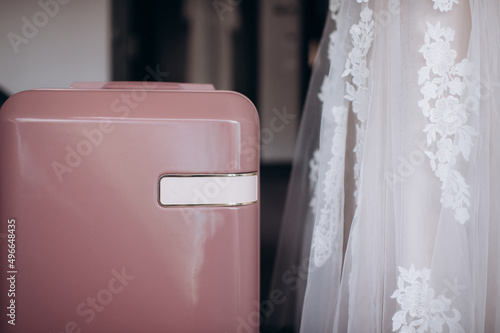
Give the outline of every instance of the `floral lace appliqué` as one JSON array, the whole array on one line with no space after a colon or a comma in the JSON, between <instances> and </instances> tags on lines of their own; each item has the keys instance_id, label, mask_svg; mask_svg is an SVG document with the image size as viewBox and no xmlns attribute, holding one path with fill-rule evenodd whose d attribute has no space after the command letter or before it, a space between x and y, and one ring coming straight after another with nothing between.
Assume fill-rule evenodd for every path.
<instances>
[{"instance_id":1,"label":"floral lace appliqu\u00e9","mask_svg":"<svg viewBox=\"0 0 500 333\"><path fill-rule=\"evenodd\" d=\"M463 333L465 332L460 324L461 315L459 310L450 308L452 301L443 295L439 295L436 297L434 289L429 286L430 274L430 270L426 268L420 270L416 270L413 264L408 270L399 266L398 289L392 294L391 298L396 298L400 308L395 314L392 319L393 323L393 331L397 331L403 333L426 333L424 332L436 333L443 332L443 326L446 325L449 329L449 333Z\"/></svg>"},{"instance_id":2,"label":"floral lace appliqu\u00e9","mask_svg":"<svg viewBox=\"0 0 500 333\"><path fill-rule=\"evenodd\" d=\"M442 12L452 11L453 4L457 4L460 2L457 0L433 0L434 4L434 9L438 9Z\"/></svg>"},{"instance_id":3,"label":"floral lace appliqu\u00e9","mask_svg":"<svg viewBox=\"0 0 500 333\"><path fill-rule=\"evenodd\" d=\"M454 39L455 31L449 28L442 28L439 22L434 26L427 22L428 29L425 35L425 43L420 50L426 62L426 66L422 67L419 72L419 83L423 97L419 104L425 117L429 120L429 124L423 129L427 136L427 146L434 149L424 152L430 159L431 167L435 174L443 183L441 200L442 206L454 209L456 220L463 224L469 219L470 193L464 178L458 171L453 168L460 154L468 162L472 144L472 137L477 135L476 131L467 124L470 111L477 112L467 105L476 103L462 103L461 98L466 90L465 77L472 74L472 64L466 59L456 64L457 52L451 48L451 43Z\"/></svg>"}]
</instances>

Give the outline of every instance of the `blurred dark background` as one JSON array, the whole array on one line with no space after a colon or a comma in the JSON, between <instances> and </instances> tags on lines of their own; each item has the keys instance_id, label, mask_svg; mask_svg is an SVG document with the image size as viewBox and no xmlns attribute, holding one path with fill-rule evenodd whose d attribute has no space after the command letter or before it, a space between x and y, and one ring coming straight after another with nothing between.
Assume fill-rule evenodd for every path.
<instances>
[{"instance_id":1,"label":"blurred dark background","mask_svg":"<svg viewBox=\"0 0 500 333\"><path fill-rule=\"evenodd\" d=\"M10 32L23 37L23 17L30 18L43 9L35 0L0 0L0 25L2 36L0 43L0 106L10 94L23 90L44 87L68 87L72 81L141 81L154 70L163 72L165 81L180 82L213 83L217 89L235 90L249 97L259 109L262 128L267 136L262 138L261 195L261 298L267 298L296 136L314 58L327 14L328 0L175 0L162 1L142 0L74 0L63 6L23 42L16 45L7 37ZM293 115L279 131L270 131L270 122L279 112Z\"/></svg>"}]
</instances>

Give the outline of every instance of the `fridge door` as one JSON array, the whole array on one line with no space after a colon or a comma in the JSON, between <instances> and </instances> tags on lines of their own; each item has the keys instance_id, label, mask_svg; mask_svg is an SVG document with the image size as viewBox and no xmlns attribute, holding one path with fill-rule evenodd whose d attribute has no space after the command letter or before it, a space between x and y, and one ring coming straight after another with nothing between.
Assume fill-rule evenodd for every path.
<instances>
[{"instance_id":1,"label":"fridge door","mask_svg":"<svg viewBox=\"0 0 500 333\"><path fill-rule=\"evenodd\" d=\"M36 90L19 93L6 102L0 113L0 262L1 332L251 332L257 332L259 321L259 204L258 200L259 132L257 112L249 100L238 93L209 90L150 90L119 86L104 89L89 86L65 90Z\"/></svg>"}]
</instances>

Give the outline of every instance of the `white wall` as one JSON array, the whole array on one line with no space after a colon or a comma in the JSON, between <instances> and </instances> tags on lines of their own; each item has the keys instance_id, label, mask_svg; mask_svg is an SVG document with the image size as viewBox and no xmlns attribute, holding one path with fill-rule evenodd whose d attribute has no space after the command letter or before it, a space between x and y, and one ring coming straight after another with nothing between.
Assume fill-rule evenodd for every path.
<instances>
[{"instance_id":1,"label":"white wall","mask_svg":"<svg viewBox=\"0 0 500 333\"><path fill-rule=\"evenodd\" d=\"M0 0L0 86L9 93L13 93L34 88L61 88L68 87L72 81L98 81L109 80L111 76L111 0ZM23 42L17 45L17 54L9 37L18 41L22 39ZM51 4L48 10L42 10L40 3ZM31 22L38 31L28 29ZM23 18L30 22L23 22Z\"/></svg>"}]
</instances>

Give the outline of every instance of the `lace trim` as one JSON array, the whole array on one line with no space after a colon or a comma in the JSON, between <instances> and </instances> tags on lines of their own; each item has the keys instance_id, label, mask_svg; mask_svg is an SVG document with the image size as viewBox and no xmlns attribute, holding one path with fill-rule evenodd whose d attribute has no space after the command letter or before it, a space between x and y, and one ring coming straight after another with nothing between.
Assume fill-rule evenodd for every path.
<instances>
[{"instance_id":1,"label":"lace trim","mask_svg":"<svg viewBox=\"0 0 500 333\"><path fill-rule=\"evenodd\" d=\"M452 301L442 294L435 297L435 290L429 286L430 274L430 270L426 268L417 271L412 264L409 270L399 267L398 288L390 297L395 298L401 309L396 312L392 318L393 324L393 331L408 333L422 333L429 332L434 333L443 332L443 325L448 326L450 333L466 333L459 323L461 318L460 312L456 309L450 307Z\"/></svg>"},{"instance_id":2,"label":"lace trim","mask_svg":"<svg viewBox=\"0 0 500 333\"><path fill-rule=\"evenodd\" d=\"M319 217L314 229L311 249L314 264L319 267L323 265L333 252L333 242L337 233L338 223L334 216L340 216L338 204L341 194L345 157L345 146L347 131L347 117L348 111L345 106L336 106L332 111L336 125L332 145L332 157L328 163L329 167L322 185L322 204L319 210ZM369 74L366 57L374 37L374 23L372 19L373 11L369 9L367 4L368 0L358 0L358 4L363 2L359 22L351 27L350 32L352 39L353 48L347 57L343 77L352 76L352 84L346 81L346 100L352 102L353 111L357 116L360 123L357 127L357 142L355 148L356 157L355 174L356 186L358 186L360 171L360 163L362 155L362 148L364 143L365 123L367 118L370 99L367 84ZM323 83L320 99L325 103L327 94L331 88L332 81L327 77ZM334 41L335 35L330 35L330 51ZM333 53L329 52L330 61ZM317 200L315 195L312 200Z\"/></svg>"},{"instance_id":3,"label":"lace trim","mask_svg":"<svg viewBox=\"0 0 500 333\"><path fill-rule=\"evenodd\" d=\"M338 17L341 6L342 1L340 0L330 0L329 6L329 10L331 15L331 19L337 22Z\"/></svg>"},{"instance_id":4,"label":"lace trim","mask_svg":"<svg viewBox=\"0 0 500 333\"><path fill-rule=\"evenodd\" d=\"M339 214L339 208L337 203L340 201L341 189L341 185L343 177L345 154L345 146L347 131L347 109L343 106L338 107L334 107L332 111L336 125L335 132L333 137L331 150L332 156L328 164L330 167L325 175L324 184L322 191L323 197L323 205L320 211L320 217L315 226L313 233L313 238L311 248L315 265L319 267L323 265L333 252L332 243L338 231L338 226L335 222L334 216Z\"/></svg>"},{"instance_id":5,"label":"lace trim","mask_svg":"<svg viewBox=\"0 0 500 333\"><path fill-rule=\"evenodd\" d=\"M435 174L443 183L441 201L443 207L454 209L456 220L463 224L469 219L470 193L464 178L458 171L453 169L459 154L468 162L472 144L472 137L478 135L472 127L467 125L470 110L475 111L473 105L478 103L474 95L468 95L468 103L462 103L459 98L464 95L467 86L464 82L466 76L471 75L473 70L472 64L466 58L456 65L455 60L458 53L450 47L450 42L454 40L455 30L448 28L442 28L439 22L434 26L427 22L428 29L425 35L425 43L420 50L427 64L419 70L419 83L423 97L418 104L429 123L424 129L427 136L427 146L435 148L425 152L430 159L430 165Z\"/></svg>"},{"instance_id":6,"label":"lace trim","mask_svg":"<svg viewBox=\"0 0 500 333\"><path fill-rule=\"evenodd\" d=\"M316 212L315 208L317 203L317 193L316 188L319 176L319 167L320 163L319 159L320 155L320 150L316 148L309 162L309 166L310 170L309 175L310 190L313 191L310 200L309 205L312 209L313 216ZM318 97L325 107L327 97L333 89L332 85L333 83L331 79L326 75L321 86L321 91L318 95ZM342 1L340 0L330 0L329 5L329 9L331 17L335 24L337 24ZM333 63L333 55L334 47L337 31L337 26L329 36L328 57L330 64Z\"/></svg>"},{"instance_id":7,"label":"lace trim","mask_svg":"<svg viewBox=\"0 0 500 333\"><path fill-rule=\"evenodd\" d=\"M367 5L363 5L364 7L360 14L361 19L359 23L352 26L350 32L352 38L353 48L349 54L345 66L345 70L342 75L342 77L352 76L352 84L346 81L346 99L352 102L352 108L359 122L356 126L356 144L354 149L356 160L354 168L354 174L356 189L354 194L357 203L358 199L359 182L361 171L361 159L362 159L368 113L370 102L370 96L367 82L370 74L367 64L367 54L374 39L374 22L372 19L373 11L369 9Z\"/></svg>"},{"instance_id":8,"label":"lace trim","mask_svg":"<svg viewBox=\"0 0 500 333\"><path fill-rule=\"evenodd\" d=\"M312 194L311 199L309 203L310 208L312 208L313 213L317 203L317 195L315 190L317 182L318 182L319 174L319 167L320 163L319 159L320 157L320 153L319 149L316 149L313 154L313 157L310 159L309 164L309 177L310 191L312 191Z\"/></svg>"},{"instance_id":9,"label":"lace trim","mask_svg":"<svg viewBox=\"0 0 500 333\"><path fill-rule=\"evenodd\" d=\"M459 4L459 1L457 0L433 0L434 4L433 8L435 9L439 9L442 12L447 12L452 10L453 4Z\"/></svg>"},{"instance_id":10,"label":"lace trim","mask_svg":"<svg viewBox=\"0 0 500 333\"><path fill-rule=\"evenodd\" d=\"M337 26L338 18L340 13L341 5L341 0L330 0L329 10L331 14L331 18L335 23L335 28L331 34L329 35L328 56L330 63L333 63L334 45L336 45L337 33L338 33ZM328 80L328 77L326 77L325 80Z\"/></svg>"},{"instance_id":11,"label":"lace trim","mask_svg":"<svg viewBox=\"0 0 500 333\"><path fill-rule=\"evenodd\" d=\"M329 258L333 251L332 246L332 242L337 231L337 227L333 221L333 217L335 213L335 208L334 201L339 199L340 193L339 185L343 171L345 157L345 142L347 127L347 109L344 106L332 108L332 112L336 125L335 132L333 136L332 157L329 163L331 169L325 175L322 201L323 205L320 210L321 218L315 222L311 247L311 251L314 264L319 267ZM316 150L309 163L310 169L309 178L311 187L314 191L309 204L312 209L313 216L317 214L316 208L320 206L318 197L321 184L318 184L320 163L320 151ZM329 76L325 76L321 89L321 91L318 96L322 103L324 108L327 107L327 102L329 94L333 91L333 81ZM330 0L330 8L331 18L336 25L341 5L341 0ZM333 62L334 45L337 33L337 26L329 36L328 57L331 64Z\"/></svg>"}]
</instances>

